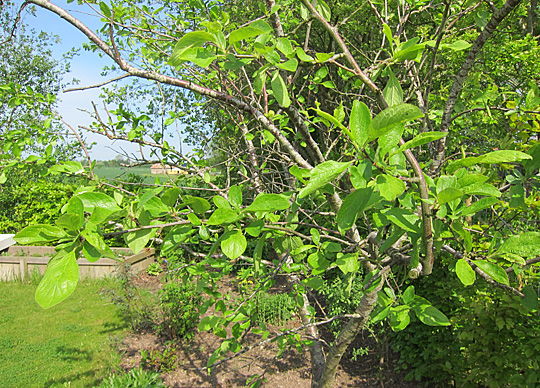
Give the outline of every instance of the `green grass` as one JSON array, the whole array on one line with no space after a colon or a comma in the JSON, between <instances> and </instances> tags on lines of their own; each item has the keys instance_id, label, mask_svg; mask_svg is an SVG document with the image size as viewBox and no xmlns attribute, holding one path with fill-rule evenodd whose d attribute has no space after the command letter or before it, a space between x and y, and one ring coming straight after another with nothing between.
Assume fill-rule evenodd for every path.
<instances>
[{"instance_id":1,"label":"green grass","mask_svg":"<svg viewBox=\"0 0 540 388\"><path fill-rule=\"evenodd\" d=\"M0 283L0 384L3 388L36 387L95 387L108 374L119 358L118 354L111 343L111 338L122 336L126 329L124 324L117 313L117 308L99 295L99 290L107 284L112 285L110 281L84 281L77 288L73 295L60 304L48 310L43 310L34 300L35 285L16 282Z\"/></svg>"}]
</instances>

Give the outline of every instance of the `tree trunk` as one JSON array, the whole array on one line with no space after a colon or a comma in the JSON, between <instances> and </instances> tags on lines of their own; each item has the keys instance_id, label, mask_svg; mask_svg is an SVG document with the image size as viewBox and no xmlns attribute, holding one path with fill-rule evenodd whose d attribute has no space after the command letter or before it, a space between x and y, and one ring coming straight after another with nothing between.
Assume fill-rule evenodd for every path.
<instances>
[{"instance_id":1,"label":"tree trunk","mask_svg":"<svg viewBox=\"0 0 540 388\"><path fill-rule=\"evenodd\" d=\"M312 383L312 387L321 388L330 388L334 386L337 369L344 354L348 347L356 337L360 331L368 321L371 313L378 299L378 292L384 283L384 277L375 289L364 294L356 312L360 317L350 319L349 321L341 331L331 348L326 358L326 362L320 379L316 382Z\"/></svg>"}]
</instances>

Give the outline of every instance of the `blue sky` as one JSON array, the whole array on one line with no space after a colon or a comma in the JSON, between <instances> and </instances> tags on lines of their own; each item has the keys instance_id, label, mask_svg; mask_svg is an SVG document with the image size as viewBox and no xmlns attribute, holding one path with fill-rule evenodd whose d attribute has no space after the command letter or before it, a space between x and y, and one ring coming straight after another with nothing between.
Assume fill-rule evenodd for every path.
<instances>
[{"instance_id":1,"label":"blue sky","mask_svg":"<svg viewBox=\"0 0 540 388\"><path fill-rule=\"evenodd\" d=\"M22 19L27 25L38 31L42 31L59 36L62 41L53 47L53 52L56 59L60 60L64 54L74 48L81 48L80 55L74 57L71 63L71 72L65 75L65 81L70 81L74 78L80 80L79 86L96 85L113 77L104 77L100 75L104 66L112 65L113 61L107 56L100 57L97 53L87 52L82 49L82 44L88 41L85 35L70 24L56 15L49 11L36 7L35 17L26 11ZM92 101L99 103L100 89L91 89L89 90L60 93L59 97L61 101L58 108L59 112L67 123L77 128L79 125L88 126L92 121L88 114L79 110L92 111ZM92 134L84 134L88 141L96 143L90 151L92 158L99 160L108 160L113 159L121 149L129 153L138 153L139 148L137 145L119 141L113 142L103 136ZM68 4L64 1L54 1L54 3L62 6L77 18L93 29L99 28L100 22L96 16L92 16L93 12L88 6L80 6L75 2ZM178 139L168 139L170 144L178 144ZM145 156L149 158L149 151L145 150ZM190 151L184 144L184 152ZM16 5L22 2L17 0Z\"/></svg>"}]
</instances>

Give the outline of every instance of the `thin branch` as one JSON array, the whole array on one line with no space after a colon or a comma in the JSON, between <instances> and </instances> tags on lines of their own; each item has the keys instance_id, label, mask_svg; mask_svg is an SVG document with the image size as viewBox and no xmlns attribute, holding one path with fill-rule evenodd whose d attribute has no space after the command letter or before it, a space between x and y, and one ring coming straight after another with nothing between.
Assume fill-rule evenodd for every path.
<instances>
[{"instance_id":1,"label":"thin branch","mask_svg":"<svg viewBox=\"0 0 540 388\"><path fill-rule=\"evenodd\" d=\"M80 91L87 90L95 88L99 88L113 82L132 76L129 74L123 74L123 75L116 77L101 83L93 85L64 89L62 93L66 93L76 91Z\"/></svg>"},{"instance_id":2,"label":"thin branch","mask_svg":"<svg viewBox=\"0 0 540 388\"><path fill-rule=\"evenodd\" d=\"M471 260L467 258L461 253L447 245L443 245L441 249L451 254L455 257L459 259L465 259L470 266L472 267L476 274L477 274L481 277L487 282L493 286L509 291L522 298L526 296L518 290L513 287L500 283L496 281L483 271Z\"/></svg>"}]
</instances>

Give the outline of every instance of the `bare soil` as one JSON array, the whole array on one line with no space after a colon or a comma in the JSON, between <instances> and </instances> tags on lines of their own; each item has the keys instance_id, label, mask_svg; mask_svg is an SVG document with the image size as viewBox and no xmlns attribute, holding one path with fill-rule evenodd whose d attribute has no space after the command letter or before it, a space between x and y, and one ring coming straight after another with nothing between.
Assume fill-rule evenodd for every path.
<instances>
[{"instance_id":1,"label":"bare soil","mask_svg":"<svg viewBox=\"0 0 540 388\"><path fill-rule=\"evenodd\" d=\"M310 375L310 355L307 347L301 355L296 349L287 350L278 358L278 344L272 343L257 347L212 369L211 374L207 373L206 365L209 357L223 340L210 332L197 332L190 341L176 343L177 366L175 370L162 374L162 378L168 387L180 388L197 387L226 388L245 387L251 377L257 374L265 379L262 386L280 388L309 388L311 384ZM336 377L336 387L378 387L415 388L423 385L418 382L404 381L405 372L396 372L397 356L386 349L386 357L381 356L380 346L378 353L375 339L368 332L360 334L351 348L368 347L368 353L353 360L349 353L343 358ZM166 348L166 341L153 333L132 333L121 343L120 350L123 354L122 367L126 369L138 367L141 361L141 350L151 351L156 349L162 351ZM156 291L162 286L159 278L141 274L135 281L135 285ZM244 341L249 345L257 343L261 340L260 336L248 335ZM300 325L299 319L294 317L287 324L288 329ZM229 282L221 292L235 293ZM278 333L278 327L269 327L271 333Z\"/></svg>"}]
</instances>

